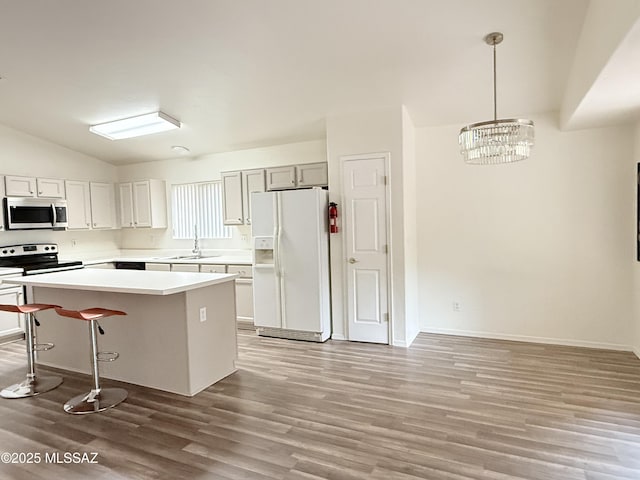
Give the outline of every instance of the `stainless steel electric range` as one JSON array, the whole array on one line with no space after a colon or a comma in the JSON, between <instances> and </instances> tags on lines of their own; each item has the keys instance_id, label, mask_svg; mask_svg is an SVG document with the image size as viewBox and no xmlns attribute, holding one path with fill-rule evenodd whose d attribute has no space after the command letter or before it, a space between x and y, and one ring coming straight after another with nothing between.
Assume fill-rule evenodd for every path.
<instances>
[{"instance_id":1,"label":"stainless steel electric range","mask_svg":"<svg viewBox=\"0 0 640 480\"><path fill-rule=\"evenodd\" d=\"M23 275L30 275L82 268L84 267L82 261L60 261L58 257L58 245L53 243L34 243L30 244L0 246L0 267L23 268Z\"/></svg>"}]
</instances>

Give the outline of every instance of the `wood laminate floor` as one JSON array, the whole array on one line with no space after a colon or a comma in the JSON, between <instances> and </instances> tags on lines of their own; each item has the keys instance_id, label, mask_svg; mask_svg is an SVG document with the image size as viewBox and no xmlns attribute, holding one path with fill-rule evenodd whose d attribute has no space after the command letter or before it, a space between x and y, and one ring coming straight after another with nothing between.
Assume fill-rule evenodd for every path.
<instances>
[{"instance_id":1,"label":"wood laminate floor","mask_svg":"<svg viewBox=\"0 0 640 480\"><path fill-rule=\"evenodd\" d=\"M245 479L249 480L360 479L470 479L589 480L640 479L640 361L631 353L421 334L410 349L342 342L320 344L263 338L239 331L239 371L191 399L126 384L129 400L106 413L74 417L61 411L64 401L86 389L90 379L84 375L65 373L64 385L39 397L22 400L0 400L0 451L41 453L41 464L0 464L0 479ZM24 351L21 342L0 346L0 385L8 385L24 374ZM56 453L64 463L64 452L97 453L98 464L44 463L44 455ZM122 384L106 381L105 386Z\"/></svg>"}]
</instances>

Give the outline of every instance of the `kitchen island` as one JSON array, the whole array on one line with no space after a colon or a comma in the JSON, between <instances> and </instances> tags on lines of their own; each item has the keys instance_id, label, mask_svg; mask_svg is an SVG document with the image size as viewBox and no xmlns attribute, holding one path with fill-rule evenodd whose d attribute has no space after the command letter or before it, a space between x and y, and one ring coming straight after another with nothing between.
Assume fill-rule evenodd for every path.
<instances>
[{"instance_id":1,"label":"kitchen island","mask_svg":"<svg viewBox=\"0 0 640 480\"><path fill-rule=\"evenodd\" d=\"M79 310L94 307L100 307L125 311L129 315L122 317L109 317L100 322L106 334L98 337L100 351L118 351L121 357L114 362L100 364L101 376L183 395L192 396L234 372L237 354L234 274L86 269L80 269L9 279L5 281L26 286L32 289L31 302L58 304L67 309ZM39 341L54 342L56 348L38 355L38 364L90 374L90 344L86 322L59 316L52 310L37 314L41 324L38 330Z\"/></svg>"}]
</instances>

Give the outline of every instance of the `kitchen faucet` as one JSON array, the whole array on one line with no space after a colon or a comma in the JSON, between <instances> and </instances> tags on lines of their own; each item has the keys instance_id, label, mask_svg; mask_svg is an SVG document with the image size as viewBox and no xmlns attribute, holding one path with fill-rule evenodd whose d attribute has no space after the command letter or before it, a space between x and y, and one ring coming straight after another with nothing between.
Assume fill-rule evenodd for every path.
<instances>
[{"instance_id":1,"label":"kitchen faucet","mask_svg":"<svg viewBox=\"0 0 640 480\"><path fill-rule=\"evenodd\" d=\"M202 257L201 256L201 252L199 244L198 233L197 225L194 225L194 248L192 249L192 253L198 258Z\"/></svg>"}]
</instances>

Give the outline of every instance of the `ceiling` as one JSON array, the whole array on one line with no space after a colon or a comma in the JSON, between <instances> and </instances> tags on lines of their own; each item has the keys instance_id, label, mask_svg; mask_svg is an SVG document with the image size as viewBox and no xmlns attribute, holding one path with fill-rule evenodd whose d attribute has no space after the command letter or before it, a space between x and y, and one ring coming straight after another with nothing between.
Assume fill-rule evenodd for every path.
<instances>
[{"instance_id":1,"label":"ceiling","mask_svg":"<svg viewBox=\"0 0 640 480\"><path fill-rule=\"evenodd\" d=\"M171 145L188 146L192 156L325 137L325 117L405 104L417 127L480 121L492 118L492 83L491 50L482 40L486 32L503 31L506 40L498 47L498 116L515 117L560 109L589 2L585 0L447 0L183 0L179 1L137 0L88 1L84 0L0 0L0 123L115 164L123 164L177 157ZM111 141L88 132L90 124L152 112L159 109L184 123L180 130L141 138Z\"/></svg>"}]
</instances>

